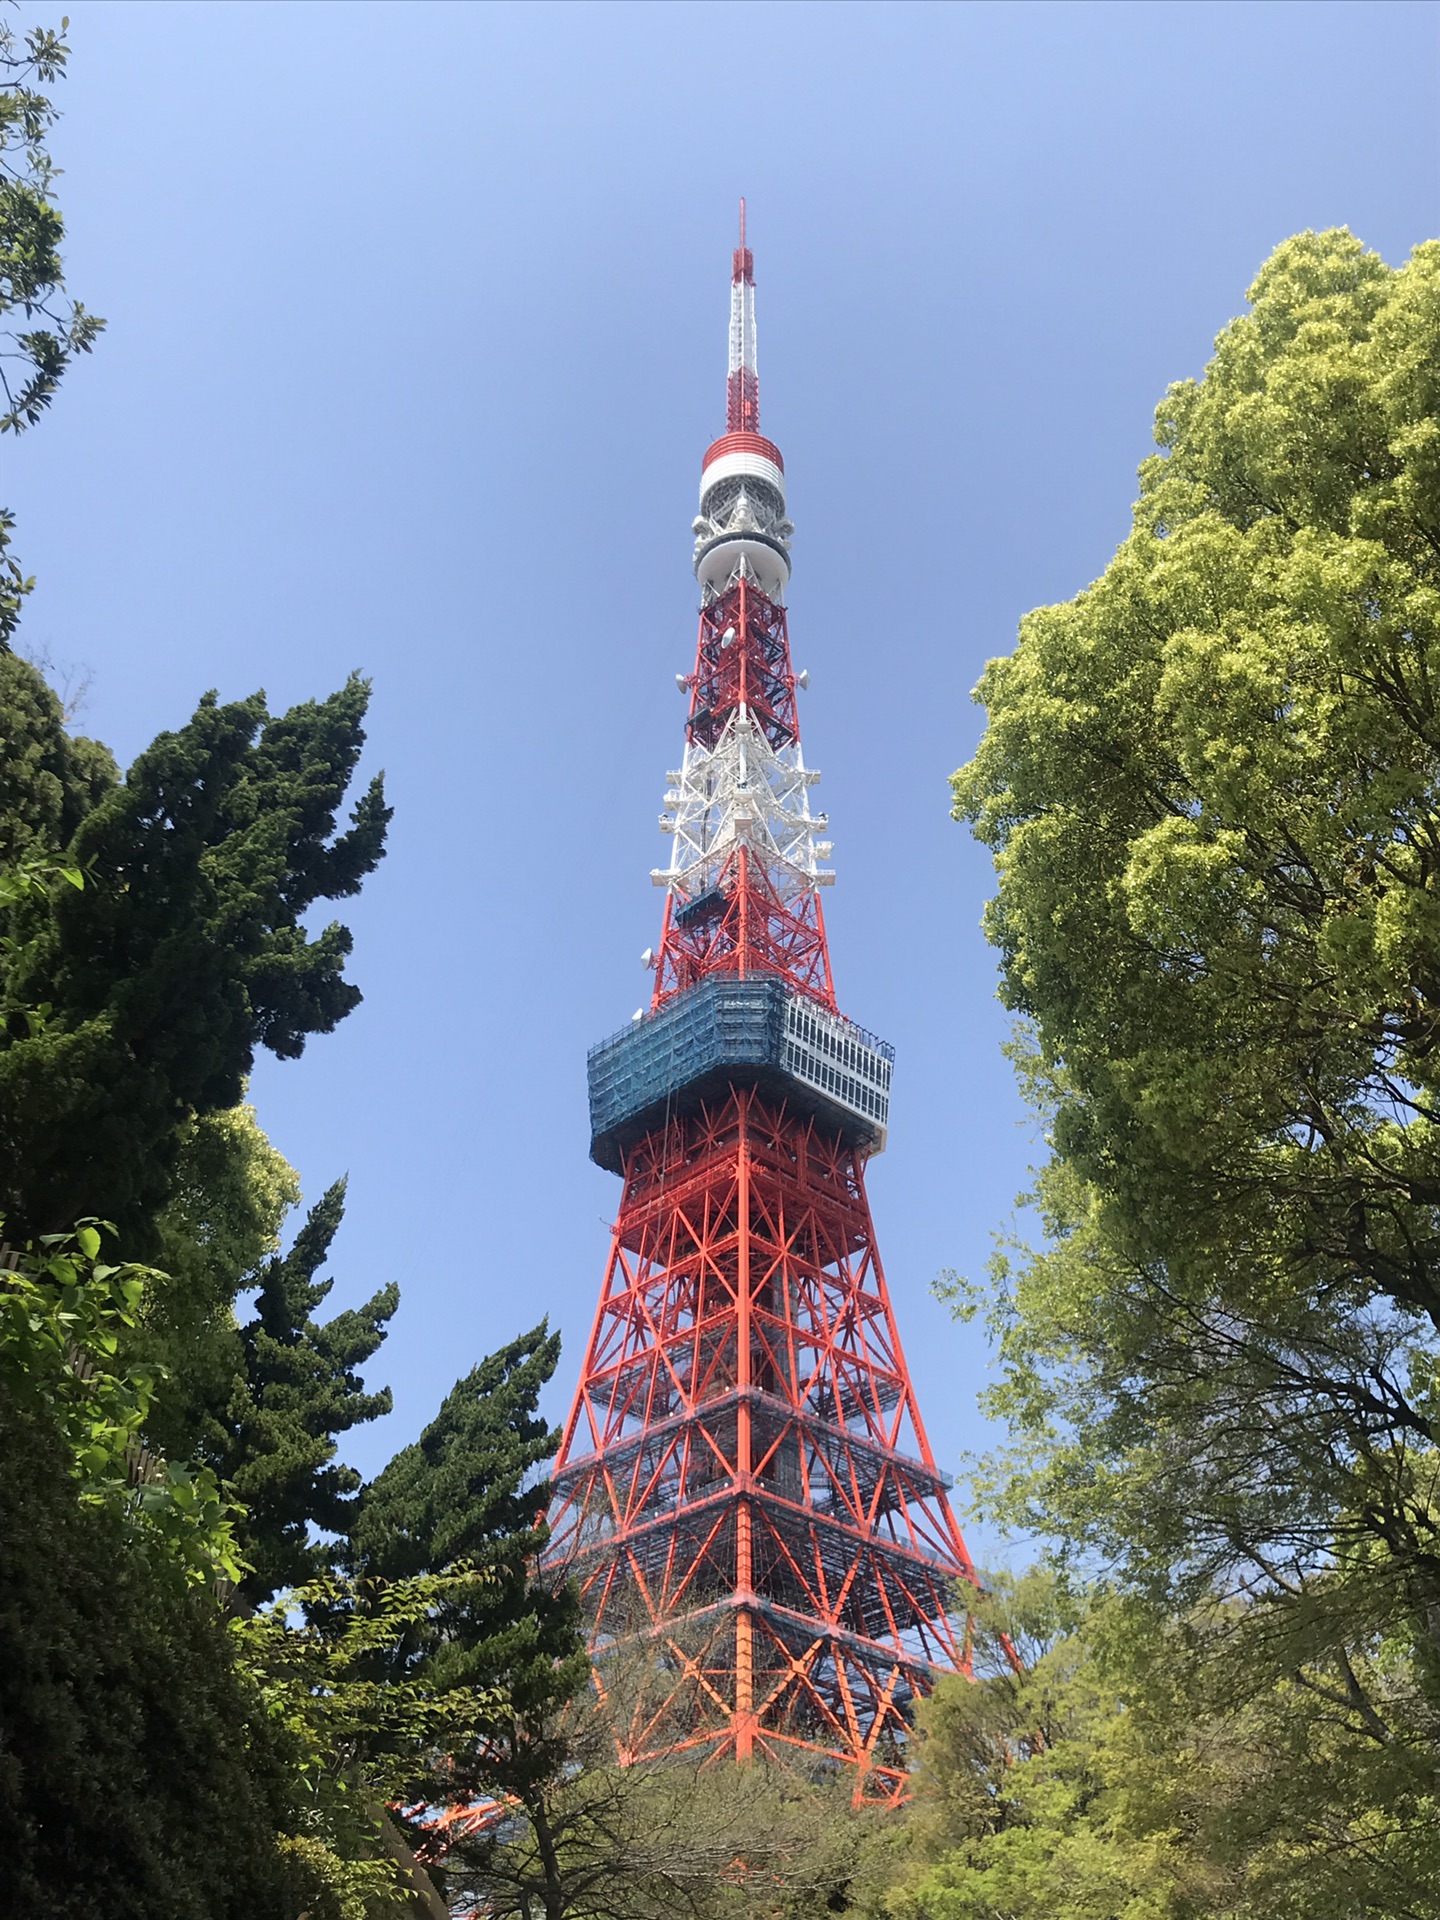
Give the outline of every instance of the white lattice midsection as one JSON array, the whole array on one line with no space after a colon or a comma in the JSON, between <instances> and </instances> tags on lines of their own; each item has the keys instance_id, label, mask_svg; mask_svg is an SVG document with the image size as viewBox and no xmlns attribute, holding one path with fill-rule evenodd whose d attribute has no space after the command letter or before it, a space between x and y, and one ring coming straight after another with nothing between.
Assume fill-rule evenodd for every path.
<instances>
[{"instance_id":1,"label":"white lattice midsection","mask_svg":"<svg viewBox=\"0 0 1440 1920\"><path fill-rule=\"evenodd\" d=\"M833 882L833 871L821 868L832 848L822 837L828 827L828 816L809 812L808 789L820 778L817 771L805 767L799 744L776 751L742 707L733 715L712 751L692 743L665 797L667 811L659 817L662 830L675 836L670 866L653 877L693 899L717 886L730 856L742 845L760 862L781 900Z\"/></svg>"}]
</instances>

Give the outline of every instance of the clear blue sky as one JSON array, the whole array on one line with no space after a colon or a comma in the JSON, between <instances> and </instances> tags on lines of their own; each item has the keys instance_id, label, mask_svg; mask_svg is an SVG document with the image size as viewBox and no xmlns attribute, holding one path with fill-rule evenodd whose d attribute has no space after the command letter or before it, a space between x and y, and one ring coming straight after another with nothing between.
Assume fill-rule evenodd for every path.
<instances>
[{"instance_id":1,"label":"clear blue sky","mask_svg":"<svg viewBox=\"0 0 1440 1920\"><path fill-rule=\"evenodd\" d=\"M95 675L81 724L127 759L210 688L284 704L329 690L355 665L374 677L369 761L386 769L397 813L388 860L347 909L364 1006L298 1063L263 1064L252 1087L265 1127L301 1170L308 1198L348 1169L352 1198L335 1265L338 1302L398 1277L404 1304L373 1374L394 1384L396 1413L350 1449L367 1471L419 1430L459 1371L546 1312L567 1336L554 1412L568 1401L598 1290L619 1183L588 1164L583 1056L642 1002L658 919L662 774L677 762L696 593L687 558L701 451L722 425L728 268L738 194L747 194L757 266L763 425L784 447L796 528L791 634L812 679L802 724L834 830L838 883L827 900L841 1004L899 1047L890 1150L873 1168L872 1199L912 1367L942 1465L985 1439L975 1407L987 1350L928 1296L937 1268L979 1272L1035 1151L1003 1058L993 959L978 930L989 862L948 815L947 776L978 736L970 689L1026 609L1079 591L1122 538L1154 406L1170 380L1196 373L1267 252L1294 230L1345 223L1393 264L1436 228L1439 13L1426 4L880 4L70 4L74 64L57 141L72 287L110 326L41 429L4 452L22 559L39 577L23 640Z\"/></svg>"}]
</instances>

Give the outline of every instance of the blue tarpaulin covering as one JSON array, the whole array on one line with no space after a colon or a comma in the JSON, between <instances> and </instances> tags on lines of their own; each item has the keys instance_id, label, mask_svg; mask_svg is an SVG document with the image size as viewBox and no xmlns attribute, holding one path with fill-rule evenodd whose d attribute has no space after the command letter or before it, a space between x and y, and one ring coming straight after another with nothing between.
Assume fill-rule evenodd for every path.
<instances>
[{"instance_id":1,"label":"blue tarpaulin covering","mask_svg":"<svg viewBox=\"0 0 1440 1920\"><path fill-rule=\"evenodd\" d=\"M780 978L715 976L675 996L655 1014L639 1020L592 1048L588 1057L592 1158L619 1173L628 1144L669 1112L677 1112L728 1083L768 1084L802 1110L824 1114L857 1143L873 1149L883 1142L893 1050L860 1029L790 993Z\"/></svg>"}]
</instances>

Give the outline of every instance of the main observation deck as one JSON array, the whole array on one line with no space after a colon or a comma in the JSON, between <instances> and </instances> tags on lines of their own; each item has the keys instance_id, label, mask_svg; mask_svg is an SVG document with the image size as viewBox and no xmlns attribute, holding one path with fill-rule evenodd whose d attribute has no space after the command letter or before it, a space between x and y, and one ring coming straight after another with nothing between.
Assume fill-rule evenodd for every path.
<instances>
[{"instance_id":1,"label":"main observation deck","mask_svg":"<svg viewBox=\"0 0 1440 1920\"><path fill-rule=\"evenodd\" d=\"M692 1110L705 1098L734 1085L757 1085L783 1097L793 1109L827 1120L853 1146L871 1156L884 1148L895 1049L867 1031L790 989L780 977L716 975L689 988L591 1049L587 1060L593 1161L608 1170L623 1174L628 1148L664 1118Z\"/></svg>"}]
</instances>

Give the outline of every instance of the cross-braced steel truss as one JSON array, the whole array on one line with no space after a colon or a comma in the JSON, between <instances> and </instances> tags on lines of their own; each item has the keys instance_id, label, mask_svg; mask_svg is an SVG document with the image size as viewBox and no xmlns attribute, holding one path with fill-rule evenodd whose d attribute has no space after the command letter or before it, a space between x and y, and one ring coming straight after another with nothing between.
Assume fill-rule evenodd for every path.
<instances>
[{"instance_id":1,"label":"cross-braced steel truss","mask_svg":"<svg viewBox=\"0 0 1440 1920\"><path fill-rule=\"evenodd\" d=\"M714 973L774 973L833 1011L835 1004L819 889L832 882L827 815L810 811L809 791L821 776L804 762L795 710L797 679L792 669L784 610L741 573L736 583L701 609L695 671L687 679L690 701L683 765L671 774L661 828L673 836L671 864L651 877L668 888L653 1006Z\"/></svg>"},{"instance_id":2,"label":"cross-braced steel truss","mask_svg":"<svg viewBox=\"0 0 1440 1920\"><path fill-rule=\"evenodd\" d=\"M859 1158L836 1131L754 1088L737 1087L649 1132L631 1151L603 1294L557 1468L551 1560L574 1570L589 1609L597 1652L646 1641L662 1685L642 1691L626 1741L633 1756L694 1747L707 1757L800 1754L855 1766L858 1792L890 1799L902 1790L909 1705L939 1671L965 1667L962 1584L974 1577L919 1418L877 1252Z\"/></svg>"}]
</instances>

